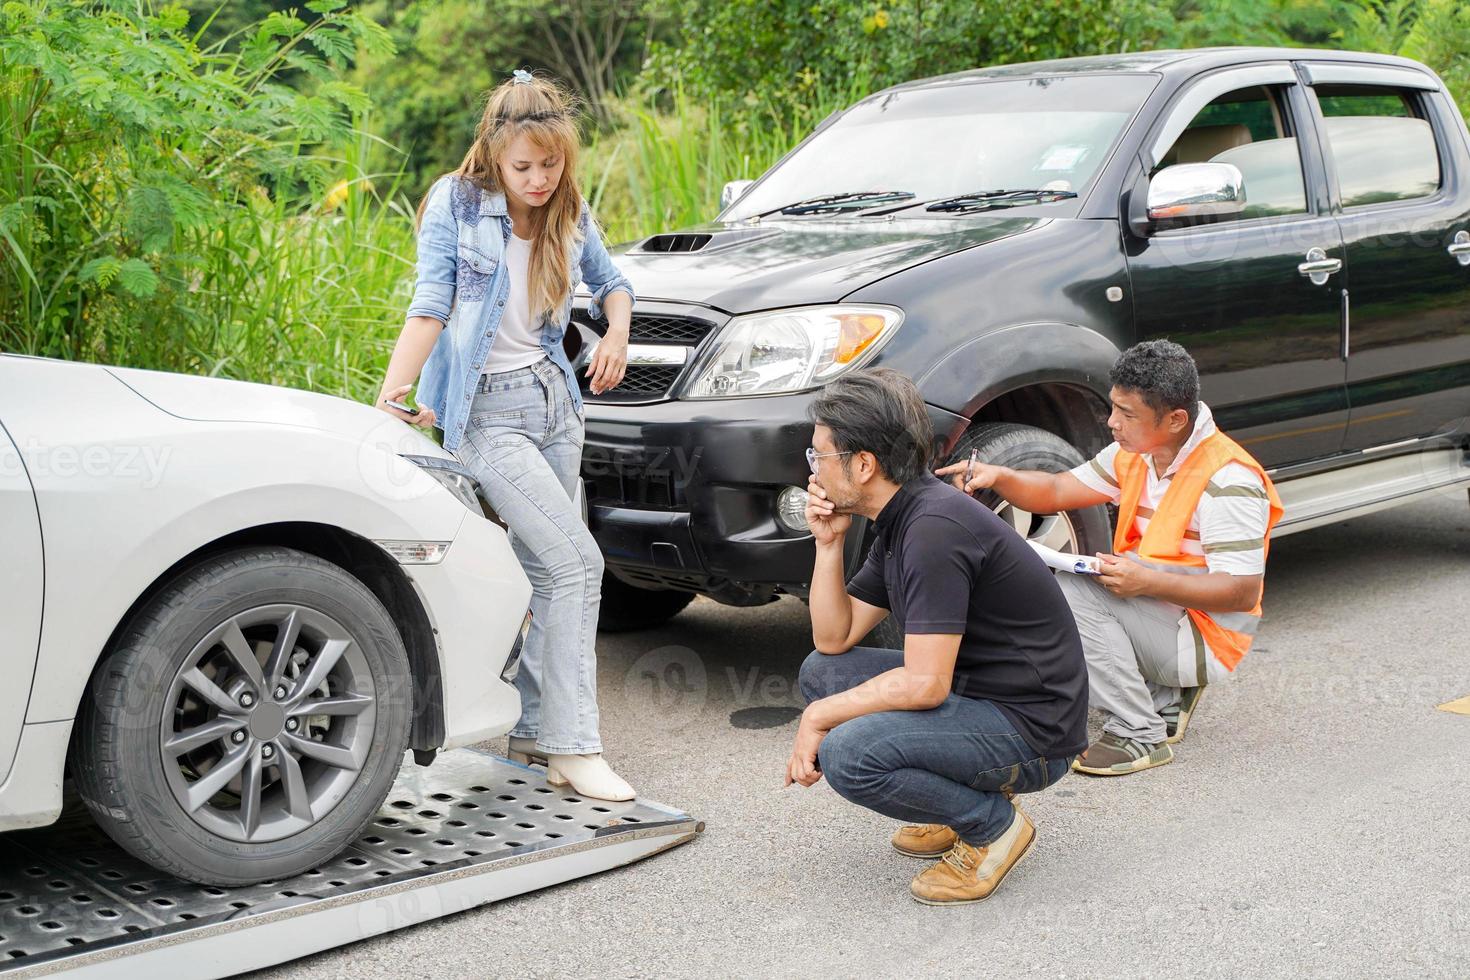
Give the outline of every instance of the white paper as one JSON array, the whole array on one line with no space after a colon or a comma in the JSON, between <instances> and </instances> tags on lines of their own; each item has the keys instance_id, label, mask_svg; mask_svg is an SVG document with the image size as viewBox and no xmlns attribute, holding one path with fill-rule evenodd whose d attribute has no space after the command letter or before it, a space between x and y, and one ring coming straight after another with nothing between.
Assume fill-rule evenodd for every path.
<instances>
[{"instance_id":1,"label":"white paper","mask_svg":"<svg viewBox=\"0 0 1470 980\"><path fill-rule=\"evenodd\" d=\"M1064 171L1073 170L1088 154L1090 147L1086 145L1070 145L1065 144L1054 146L1048 149L1037 169L1041 171Z\"/></svg>"},{"instance_id":2,"label":"white paper","mask_svg":"<svg viewBox=\"0 0 1470 980\"><path fill-rule=\"evenodd\" d=\"M1034 541L1027 541L1049 568L1074 574L1100 575L1100 561L1094 556L1085 556L1057 551Z\"/></svg>"}]
</instances>

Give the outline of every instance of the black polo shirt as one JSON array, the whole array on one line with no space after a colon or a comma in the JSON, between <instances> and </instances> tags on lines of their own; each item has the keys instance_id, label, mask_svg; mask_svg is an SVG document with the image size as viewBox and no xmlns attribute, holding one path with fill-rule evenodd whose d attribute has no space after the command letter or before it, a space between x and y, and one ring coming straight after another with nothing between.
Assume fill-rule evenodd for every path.
<instances>
[{"instance_id":1,"label":"black polo shirt","mask_svg":"<svg viewBox=\"0 0 1470 980\"><path fill-rule=\"evenodd\" d=\"M905 634L962 634L952 685L956 695L995 703L1031 747L1049 759L1079 753L1086 747L1087 672L1080 640L1072 613L1051 571L1014 529L977 500L928 474L902 487L876 518L877 537L867 560L848 585L848 593L863 602L889 609Z\"/></svg>"}]
</instances>

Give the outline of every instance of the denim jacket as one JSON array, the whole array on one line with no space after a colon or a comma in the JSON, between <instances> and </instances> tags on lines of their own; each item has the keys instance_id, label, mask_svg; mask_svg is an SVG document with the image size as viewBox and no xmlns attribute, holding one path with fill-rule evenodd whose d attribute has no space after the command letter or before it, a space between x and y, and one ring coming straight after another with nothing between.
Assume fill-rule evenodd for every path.
<instances>
[{"instance_id":1,"label":"denim jacket","mask_svg":"<svg viewBox=\"0 0 1470 980\"><path fill-rule=\"evenodd\" d=\"M503 193L483 193L474 183L453 174L437 180L429 192L418 236L417 279L407 316L432 316L445 324L422 372L417 391L418 403L433 408L446 450L456 451L463 435L480 372L497 333L510 288L509 276L501 260L512 228ZM635 299L631 285L612 261L584 203L580 220L581 237L572 250L570 268L573 284L558 314L543 322L541 346L564 373L579 416L584 412L579 384L561 343L570 318L572 295L580 282L593 294L589 312L599 318L601 305L611 291L622 290Z\"/></svg>"}]
</instances>

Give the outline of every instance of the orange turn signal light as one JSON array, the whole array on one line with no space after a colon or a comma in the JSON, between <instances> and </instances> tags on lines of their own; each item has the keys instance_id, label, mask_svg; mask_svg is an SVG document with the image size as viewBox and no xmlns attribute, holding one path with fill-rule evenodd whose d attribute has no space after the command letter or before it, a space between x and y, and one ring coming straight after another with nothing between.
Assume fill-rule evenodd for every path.
<instances>
[{"instance_id":1,"label":"orange turn signal light","mask_svg":"<svg viewBox=\"0 0 1470 980\"><path fill-rule=\"evenodd\" d=\"M884 318L875 314L841 314L838 318L841 324L834 362L841 364L850 363L877 339L886 324Z\"/></svg>"}]
</instances>

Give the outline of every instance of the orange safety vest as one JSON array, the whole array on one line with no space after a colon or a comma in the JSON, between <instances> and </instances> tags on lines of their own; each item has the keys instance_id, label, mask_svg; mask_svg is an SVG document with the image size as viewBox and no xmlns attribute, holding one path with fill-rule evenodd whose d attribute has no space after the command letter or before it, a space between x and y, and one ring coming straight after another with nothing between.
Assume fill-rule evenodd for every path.
<instances>
[{"instance_id":1,"label":"orange safety vest","mask_svg":"<svg viewBox=\"0 0 1470 980\"><path fill-rule=\"evenodd\" d=\"M1263 548L1268 552L1270 533L1284 512L1273 484L1257 461L1232 439L1218 431L1200 442L1179 466L1143 535L1137 531L1136 515L1146 484L1148 463L1138 454L1120 450L1115 457L1115 472L1121 491L1113 551L1120 555L1132 550L1146 564L1179 574L1204 574L1207 570L1205 556L1182 553L1182 543L1191 518L1212 477L1232 461L1246 466L1262 480L1270 507ZM1204 644L1228 670L1233 671L1250 646L1262 613L1259 597L1250 613L1211 613L1188 609L1202 666Z\"/></svg>"}]
</instances>

